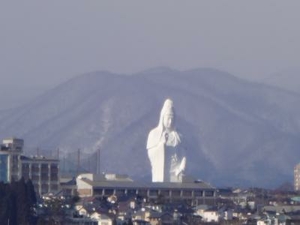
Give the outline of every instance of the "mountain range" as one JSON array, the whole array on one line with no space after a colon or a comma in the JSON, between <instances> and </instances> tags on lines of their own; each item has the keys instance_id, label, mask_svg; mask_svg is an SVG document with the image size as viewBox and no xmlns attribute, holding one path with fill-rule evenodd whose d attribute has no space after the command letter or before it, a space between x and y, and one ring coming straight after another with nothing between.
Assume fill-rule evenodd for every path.
<instances>
[{"instance_id":1,"label":"mountain range","mask_svg":"<svg viewBox=\"0 0 300 225\"><path fill-rule=\"evenodd\" d=\"M255 186L272 187L293 179L293 168L299 161L300 137L300 97L298 93L259 83L247 81L222 71L208 68L180 71L162 67L148 70L130 75L116 74L106 71L92 72L78 76L52 89L25 105L12 109L0 111L0 139L13 136L25 139L25 154L35 154L38 147L39 153L47 156L56 154L59 148L59 158L77 165L78 149L80 149L80 164L86 171L127 174L135 179L150 179L150 166L146 148L147 135L151 129L157 126L161 108L165 99L172 98L176 113L176 126L183 138L187 156L187 167L186 174L208 182L216 186ZM98 151L100 156L96 157Z\"/></svg>"},{"instance_id":2,"label":"mountain range","mask_svg":"<svg viewBox=\"0 0 300 225\"><path fill-rule=\"evenodd\" d=\"M288 68L290 69L285 69L280 71L276 73L274 73L260 80L260 82L277 87L287 90L292 91L298 93L300 93L300 68Z\"/></svg>"}]
</instances>

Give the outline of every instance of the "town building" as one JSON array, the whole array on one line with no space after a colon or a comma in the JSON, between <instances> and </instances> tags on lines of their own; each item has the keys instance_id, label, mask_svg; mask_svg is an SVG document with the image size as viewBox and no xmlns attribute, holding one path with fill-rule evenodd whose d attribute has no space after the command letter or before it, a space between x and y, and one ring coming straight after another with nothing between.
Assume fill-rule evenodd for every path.
<instances>
[{"instance_id":1,"label":"town building","mask_svg":"<svg viewBox=\"0 0 300 225\"><path fill-rule=\"evenodd\" d=\"M33 183L36 192L42 195L48 193L56 193L59 189L59 160L46 158L42 156L35 156L31 157L21 156L21 177L24 177L24 179L31 179Z\"/></svg>"},{"instance_id":2,"label":"town building","mask_svg":"<svg viewBox=\"0 0 300 225\"><path fill-rule=\"evenodd\" d=\"M20 178L21 174L20 175L21 169L21 161L20 159L23 152L23 148L24 142L22 139L13 138L3 139L3 143L0 148L0 181L6 182L10 182L13 180L17 180Z\"/></svg>"},{"instance_id":3,"label":"town building","mask_svg":"<svg viewBox=\"0 0 300 225\"><path fill-rule=\"evenodd\" d=\"M56 193L59 189L59 159L52 159L39 156L28 157L23 155L23 151L24 141L21 139L13 138L3 139L3 143L0 148L0 181L5 182L10 182L21 179L22 177L26 180L31 179L35 188L36 193L41 195L49 192Z\"/></svg>"},{"instance_id":4,"label":"town building","mask_svg":"<svg viewBox=\"0 0 300 225\"><path fill-rule=\"evenodd\" d=\"M299 191L300 189L300 163L298 164L294 167L294 189L295 191Z\"/></svg>"},{"instance_id":5,"label":"town building","mask_svg":"<svg viewBox=\"0 0 300 225\"><path fill-rule=\"evenodd\" d=\"M80 197L97 196L106 196L104 197L130 195L134 196L137 195L144 197L149 201L161 201L164 203L178 202L183 201L190 205L209 204L214 204L217 196L217 190L208 183L189 180L181 182L154 182L132 181L131 179L124 177L120 177L120 179L108 179L112 176L96 176L92 174L81 174L76 178L77 190Z\"/></svg>"}]
</instances>

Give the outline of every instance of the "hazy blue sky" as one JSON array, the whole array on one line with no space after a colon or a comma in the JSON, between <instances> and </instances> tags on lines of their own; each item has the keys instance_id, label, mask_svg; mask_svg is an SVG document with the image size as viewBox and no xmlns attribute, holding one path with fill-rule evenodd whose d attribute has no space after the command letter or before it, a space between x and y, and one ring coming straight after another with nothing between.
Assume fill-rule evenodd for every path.
<instances>
[{"instance_id":1,"label":"hazy blue sky","mask_svg":"<svg viewBox=\"0 0 300 225\"><path fill-rule=\"evenodd\" d=\"M173 0L153 0L149 1L135 0L105 1L93 0L67 0L35 1L28 0L24 1L0 1L0 105L5 96L13 98L12 89L23 91L30 95L29 88L35 93L47 87L51 87L79 74L96 70L108 70L119 73L132 73L156 66L167 66L182 70L200 67L211 67L225 70L237 76L256 79L287 68L299 66L300 52L300 12L300 1L264 0L243 1L239 0L216 1L210 0L179 1ZM15 93L15 100L19 98Z\"/></svg>"}]
</instances>

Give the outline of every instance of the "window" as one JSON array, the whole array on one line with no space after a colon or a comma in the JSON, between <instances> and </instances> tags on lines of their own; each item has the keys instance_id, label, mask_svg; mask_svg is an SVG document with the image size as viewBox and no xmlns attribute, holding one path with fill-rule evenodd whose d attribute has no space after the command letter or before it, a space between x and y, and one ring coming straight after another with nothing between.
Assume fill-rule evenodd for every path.
<instances>
[{"instance_id":1,"label":"window","mask_svg":"<svg viewBox=\"0 0 300 225\"><path fill-rule=\"evenodd\" d=\"M116 195L121 196L125 194L125 189L120 189L116 190Z\"/></svg>"},{"instance_id":2,"label":"window","mask_svg":"<svg viewBox=\"0 0 300 225\"><path fill-rule=\"evenodd\" d=\"M203 191L195 190L194 193L194 197L202 197L203 195Z\"/></svg>"},{"instance_id":3,"label":"window","mask_svg":"<svg viewBox=\"0 0 300 225\"><path fill-rule=\"evenodd\" d=\"M150 196L158 196L158 190L150 190L149 193Z\"/></svg>"},{"instance_id":4,"label":"window","mask_svg":"<svg viewBox=\"0 0 300 225\"><path fill-rule=\"evenodd\" d=\"M181 191L179 190L172 190L172 197L180 197L181 193Z\"/></svg>"},{"instance_id":5,"label":"window","mask_svg":"<svg viewBox=\"0 0 300 225\"><path fill-rule=\"evenodd\" d=\"M160 194L166 197L170 196L170 190L161 190Z\"/></svg>"},{"instance_id":6,"label":"window","mask_svg":"<svg viewBox=\"0 0 300 225\"><path fill-rule=\"evenodd\" d=\"M212 197L214 194L214 192L212 191L205 191L205 196L208 197Z\"/></svg>"},{"instance_id":7,"label":"window","mask_svg":"<svg viewBox=\"0 0 300 225\"><path fill-rule=\"evenodd\" d=\"M192 195L192 191L190 190L184 190L183 192L183 196L187 197L191 197Z\"/></svg>"},{"instance_id":8,"label":"window","mask_svg":"<svg viewBox=\"0 0 300 225\"><path fill-rule=\"evenodd\" d=\"M114 190L112 189L105 189L105 195L113 195L114 194Z\"/></svg>"}]
</instances>

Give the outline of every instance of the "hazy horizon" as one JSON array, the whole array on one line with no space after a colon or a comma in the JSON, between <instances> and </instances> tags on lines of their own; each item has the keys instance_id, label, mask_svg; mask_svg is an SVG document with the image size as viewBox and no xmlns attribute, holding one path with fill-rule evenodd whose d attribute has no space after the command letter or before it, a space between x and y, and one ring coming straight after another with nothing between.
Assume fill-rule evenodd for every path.
<instances>
[{"instance_id":1,"label":"hazy horizon","mask_svg":"<svg viewBox=\"0 0 300 225\"><path fill-rule=\"evenodd\" d=\"M298 11L300 2L295 0L291 1L261 1L257 0L249 2L234 0L224 2L216 1L191 1L187 2L171 1L157 1L145 2L130 0L122 2L116 1L57 1L41 2L36 0L14 2L8 1L0 2L0 25L1 29L0 42L0 83L1 105L17 105L47 89L55 86L73 77L90 71L107 70L116 73L129 74L155 67L164 66L180 70L208 67L226 71L236 76L250 80L257 80L283 70L298 67L300 55L298 48L300 40L300 32L297 28L300 15Z\"/></svg>"}]
</instances>

